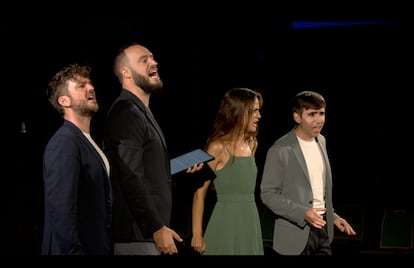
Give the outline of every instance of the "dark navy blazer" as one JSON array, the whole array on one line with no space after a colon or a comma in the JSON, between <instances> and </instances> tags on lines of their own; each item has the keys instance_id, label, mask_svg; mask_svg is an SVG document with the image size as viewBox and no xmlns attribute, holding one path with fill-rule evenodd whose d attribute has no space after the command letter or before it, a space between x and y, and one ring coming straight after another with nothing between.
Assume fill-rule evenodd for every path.
<instances>
[{"instance_id":1,"label":"dark navy blazer","mask_svg":"<svg viewBox=\"0 0 414 268\"><path fill-rule=\"evenodd\" d=\"M44 192L45 201L44 206L44 228L41 255L71 255L75 254L100 255L111 255L111 229L112 207L112 190L108 175L103 161L99 154L90 142L74 124L69 121L65 120L61 127L55 133L48 143L44 151L43 166Z\"/></svg>"}]
</instances>

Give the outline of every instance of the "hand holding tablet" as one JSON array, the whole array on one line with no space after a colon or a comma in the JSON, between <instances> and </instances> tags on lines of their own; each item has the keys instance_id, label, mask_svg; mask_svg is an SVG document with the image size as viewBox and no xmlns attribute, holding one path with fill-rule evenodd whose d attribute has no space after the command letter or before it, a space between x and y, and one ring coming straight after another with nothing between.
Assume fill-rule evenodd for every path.
<instances>
[{"instance_id":1,"label":"hand holding tablet","mask_svg":"<svg viewBox=\"0 0 414 268\"><path fill-rule=\"evenodd\" d=\"M200 163L205 163L210 161L214 159L214 157L206 152L200 149L196 149L192 151L179 156L174 158L170 160L171 166L171 174L173 175L181 171L188 169L188 168Z\"/></svg>"}]
</instances>

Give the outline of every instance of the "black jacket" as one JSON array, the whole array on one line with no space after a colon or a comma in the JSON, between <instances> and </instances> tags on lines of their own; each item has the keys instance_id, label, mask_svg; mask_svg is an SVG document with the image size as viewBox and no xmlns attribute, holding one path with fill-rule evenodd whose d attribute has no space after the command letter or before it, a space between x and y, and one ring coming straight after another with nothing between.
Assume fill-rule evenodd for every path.
<instances>
[{"instance_id":1,"label":"black jacket","mask_svg":"<svg viewBox=\"0 0 414 268\"><path fill-rule=\"evenodd\" d=\"M104 150L111 164L111 179L114 193L113 214L113 242L152 241L152 234L164 225L170 226L172 203L172 194L169 156L164 137L160 128L149 109L134 95L124 88L109 110L106 122L104 138Z\"/></svg>"}]
</instances>

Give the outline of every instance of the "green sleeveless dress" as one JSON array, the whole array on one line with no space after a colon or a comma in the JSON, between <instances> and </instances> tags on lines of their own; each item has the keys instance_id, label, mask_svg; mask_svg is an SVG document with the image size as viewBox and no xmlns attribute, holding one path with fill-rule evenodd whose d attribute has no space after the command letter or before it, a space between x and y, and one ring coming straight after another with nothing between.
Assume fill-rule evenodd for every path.
<instances>
[{"instance_id":1,"label":"green sleeveless dress","mask_svg":"<svg viewBox=\"0 0 414 268\"><path fill-rule=\"evenodd\" d=\"M222 169L215 172L217 176L214 181L217 197L217 201L213 209L204 234L204 239L206 244L206 248L203 255L264 255L260 218L255 200L255 192L257 173L257 166L252 155L246 157L234 157L234 162L230 156L230 159Z\"/></svg>"}]
</instances>

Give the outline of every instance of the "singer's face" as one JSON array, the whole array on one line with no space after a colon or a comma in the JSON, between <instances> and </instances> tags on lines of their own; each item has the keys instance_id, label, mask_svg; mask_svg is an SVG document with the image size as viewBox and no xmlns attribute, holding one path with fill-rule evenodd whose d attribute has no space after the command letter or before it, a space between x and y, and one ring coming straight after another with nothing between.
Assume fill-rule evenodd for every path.
<instances>
[{"instance_id":1,"label":"singer's face","mask_svg":"<svg viewBox=\"0 0 414 268\"><path fill-rule=\"evenodd\" d=\"M318 136L322 129L325 122L325 107L320 109L304 109L300 115L298 113L294 113L294 119L298 124L297 129L297 133L302 139L307 140L311 140Z\"/></svg>"},{"instance_id":2,"label":"singer's face","mask_svg":"<svg viewBox=\"0 0 414 268\"><path fill-rule=\"evenodd\" d=\"M250 132L257 132L258 122L261 117L260 110L260 106L259 99L257 98L255 98L255 100L251 109L251 113L250 117L247 118L247 130ZM246 118L248 115L248 113L246 113Z\"/></svg>"},{"instance_id":3,"label":"singer's face","mask_svg":"<svg viewBox=\"0 0 414 268\"><path fill-rule=\"evenodd\" d=\"M91 116L95 114L99 110L99 106L96 97L94 87L89 79L82 77L77 77L76 81L74 80L68 80L68 89L70 101L70 108L77 113L84 116Z\"/></svg>"},{"instance_id":4,"label":"singer's face","mask_svg":"<svg viewBox=\"0 0 414 268\"><path fill-rule=\"evenodd\" d=\"M146 48L142 46L136 45L127 49L126 52L128 56L131 69L132 76L135 84L146 92L151 93L162 89L163 83L159 75L157 66L159 65L155 60L152 53Z\"/></svg>"}]
</instances>

